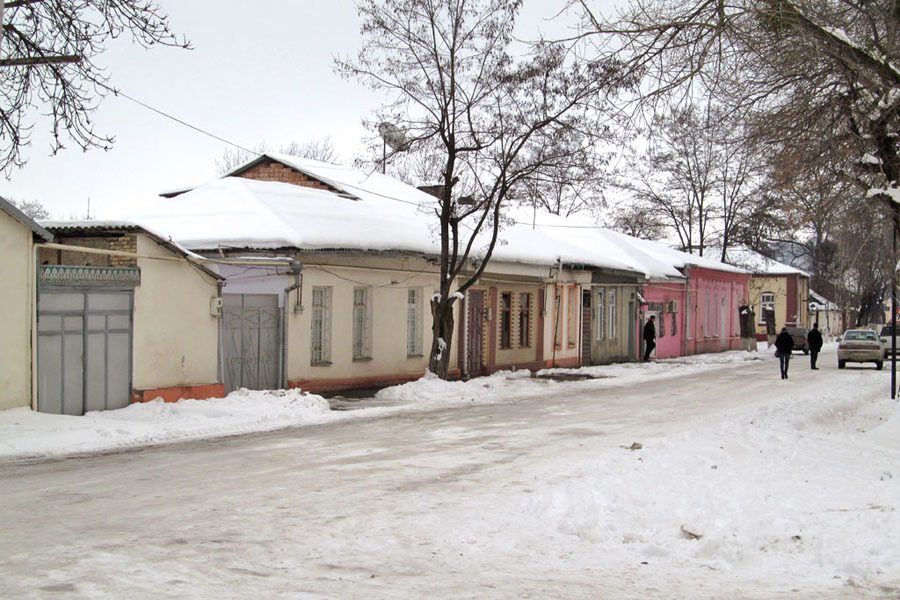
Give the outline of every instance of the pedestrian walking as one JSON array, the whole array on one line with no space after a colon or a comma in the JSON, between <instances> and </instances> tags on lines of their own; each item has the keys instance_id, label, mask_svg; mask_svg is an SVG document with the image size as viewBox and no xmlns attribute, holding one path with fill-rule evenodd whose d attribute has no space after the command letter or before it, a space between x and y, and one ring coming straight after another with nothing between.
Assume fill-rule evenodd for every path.
<instances>
[{"instance_id":1,"label":"pedestrian walking","mask_svg":"<svg viewBox=\"0 0 900 600\"><path fill-rule=\"evenodd\" d=\"M812 370L819 370L816 365L818 353L820 352L823 344L823 337L818 328L818 323L814 322L812 330L808 331L807 339L810 352L810 362Z\"/></svg>"},{"instance_id":2,"label":"pedestrian walking","mask_svg":"<svg viewBox=\"0 0 900 600\"><path fill-rule=\"evenodd\" d=\"M779 358L780 370L782 379L788 379L788 371L791 355L794 345L793 339L786 327L783 327L775 340L776 354Z\"/></svg>"},{"instance_id":3,"label":"pedestrian walking","mask_svg":"<svg viewBox=\"0 0 900 600\"><path fill-rule=\"evenodd\" d=\"M643 359L644 361L648 361L650 359L650 355L656 346L656 342L655 315L650 315L643 329L643 338L645 342L645 351Z\"/></svg>"}]
</instances>

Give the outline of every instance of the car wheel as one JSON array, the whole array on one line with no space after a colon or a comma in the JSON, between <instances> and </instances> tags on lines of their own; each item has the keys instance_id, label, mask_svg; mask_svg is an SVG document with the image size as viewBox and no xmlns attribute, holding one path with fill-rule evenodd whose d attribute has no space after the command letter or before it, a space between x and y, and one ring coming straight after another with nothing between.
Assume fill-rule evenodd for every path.
<instances>
[{"instance_id":1,"label":"car wheel","mask_svg":"<svg viewBox=\"0 0 900 600\"><path fill-rule=\"evenodd\" d=\"M840 360L838 362L838 368L840 369L844 369L846 365L846 361Z\"/></svg>"},{"instance_id":2,"label":"car wheel","mask_svg":"<svg viewBox=\"0 0 900 600\"><path fill-rule=\"evenodd\" d=\"M876 369L878 370L882 370L883 368L883 362L881 361L876 361Z\"/></svg>"}]
</instances>

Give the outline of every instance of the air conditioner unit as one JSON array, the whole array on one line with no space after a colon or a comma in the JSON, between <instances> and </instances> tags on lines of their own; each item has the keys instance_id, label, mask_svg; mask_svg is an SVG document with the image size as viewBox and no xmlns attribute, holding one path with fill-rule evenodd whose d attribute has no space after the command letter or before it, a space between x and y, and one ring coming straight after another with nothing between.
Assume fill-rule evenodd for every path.
<instances>
[{"instance_id":1,"label":"air conditioner unit","mask_svg":"<svg viewBox=\"0 0 900 600\"><path fill-rule=\"evenodd\" d=\"M218 316L222 313L223 301L221 297L212 297L210 301L210 312L211 316Z\"/></svg>"}]
</instances>

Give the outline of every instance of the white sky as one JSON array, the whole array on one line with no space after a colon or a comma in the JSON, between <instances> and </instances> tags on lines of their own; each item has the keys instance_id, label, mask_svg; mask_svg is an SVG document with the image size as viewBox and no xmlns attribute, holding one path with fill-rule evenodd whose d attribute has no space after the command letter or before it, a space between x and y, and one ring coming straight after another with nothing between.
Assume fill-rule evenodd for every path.
<instances>
[{"instance_id":1,"label":"white sky","mask_svg":"<svg viewBox=\"0 0 900 600\"><path fill-rule=\"evenodd\" d=\"M212 3L202 0L160 0L174 30L189 37L195 49L190 51L161 47L146 50L120 39L97 62L108 67L112 85L136 99L223 138L252 149L264 139L270 147L330 137L343 160L350 160L361 148L360 140L368 134L361 123L379 104L379 99L356 82L343 80L333 72L333 56L354 56L359 46L358 19L352 0L304 0L300 2L261 0L252 4L228 0ZM160 191L213 179L216 165L227 145L154 113L124 98L108 96L93 115L98 132L113 134L117 140L112 151L68 149L50 157L49 121L37 121L25 152L29 164L0 181L0 195L13 200L39 200L55 219L84 218L89 204L92 218L126 218L131 210L154 200ZM563 23L545 23L566 3L562 0L534 0L527 2L520 21L520 35L526 36L540 29L550 35L564 31Z\"/></svg>"}]
</instances>

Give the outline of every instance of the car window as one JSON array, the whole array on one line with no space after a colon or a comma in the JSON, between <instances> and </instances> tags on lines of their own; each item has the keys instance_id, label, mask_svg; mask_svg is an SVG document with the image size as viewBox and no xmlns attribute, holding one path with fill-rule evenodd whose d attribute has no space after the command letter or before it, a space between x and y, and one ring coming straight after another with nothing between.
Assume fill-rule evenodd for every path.
<instances>
[{"instance_id":1,"label":"car window","mask_svg":"<svg viewBox=\"0 0 900 600\"><path fill-rule=\"evenodd\" d=\"M845 335L845 340L869 340L873 341L877 340L875 333L871 331L848 331Z\"/></svg>"}]
</instances>

